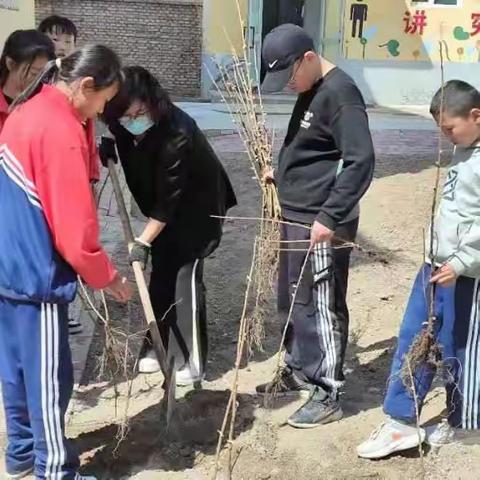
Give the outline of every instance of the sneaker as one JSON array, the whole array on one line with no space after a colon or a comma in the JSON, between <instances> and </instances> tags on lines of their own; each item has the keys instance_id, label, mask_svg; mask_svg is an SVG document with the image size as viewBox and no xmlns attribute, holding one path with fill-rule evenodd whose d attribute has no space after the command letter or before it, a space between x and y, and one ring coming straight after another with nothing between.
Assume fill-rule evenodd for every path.
<instances>
[{"instance_id":1,"label":"sneaker","mask_svg":"<svg viewBox=\"0 0 480 480\"><path fill-rule=\"evenodd\" d=\"M13 474L6 473L6 478L9 480L15 480L22 479L28 476L33 473L34 467L33 469L33 466L28 469L24 471L19 473Z\"/></svg>"},{"instance_id":2,"label":"sneaker","mask_svg":"<svg viewBox=\"0 0 480 480\"><path fill-rule=\"evenodd\" d=\"M86 476L78 474L77 474L75 478L75 480L97 480L97 477L91 476Z\"/></svg>"},{"instance_id":3,"label":"sneaker","mask_svg":"<svg viewBox=\"0 0 480 480\"><path fill-rule=\"evenodd\" d=\"M377 428L371 435L369 439L357 447L357 455L362 458L371 459L380 459L388 456L393 453L418 447L425 439L425 433L424 429L398 422L393 419L388 419Z\"/></svg>"},{"instance_id":4,"label":"sneaker","mask_svg":"<svg viewBox=\"0 0 480 480\"><path fill-rule=\"evenodd\" d=\"M257 394L263 395L275 393L277 395L281 396L296 395L300 395L308 398L311 392L313 386L299 379L290 367L284 367L281 372L279 382L271 382L259 385L256 388Z\"/></svg>"},{"instance_id":5,"label":"sneaker","mask_svg":"<svg viewBox=\"0 0 480 480\"><path fill-rule=\"evenodd\" d=\"M198 383L203 381L206 375L203 373L197 375L193 375L191 369L188 367L184 367L176 372L176 386L186 386Z\"/></svg>"},{"instance_id":6,"label":"sneaker","mask_svg":"<svg viewBox=\"0 0 480 480\"><path fill-rule=\"evenodd\" d=\"M455 443L472 444L476 444L480 443L480 432L477 430L469 430L452 427L445 418L441 423L431 426L426 428L426 438L425 440L431 447L436 448Z\"/></svg>"},{"instance_id":7,"label":"sneaker","mask_svg":"<svg viewBox=\"0 0 480 480\"><path fill-rule=\"evenodd\" d=\"M74 319L70 318L68 321L68 326L69 334L72 335L78 335L82 333L83 332L83 328L81 324L81 323Z\"/></svg>"},{"instance_id":8,"label":"sneaker","mask_svg":"<svg viewBox=\"0 0 480 480\"><path fill-rule=\"evenodd\" d=\"M293 427L305 429L312 428L339 420L344 416L338 399L331 397L323 388L316 386L312 392L307 402L293 414L288 418L288 424Z\"/></svg>"},{"instance_id":9,"label":"sneaker","mask_svg":"<svg viewBox=\"0 0 480 480\"><path fill-rule=\"evenodd\" d=\"M140 373L149 374L156 373L160 371L160 366L155 353L153 349L149 349L146 353L145 357L141 358L138 365L138 369Z\"/></svg>"}]
</instances>

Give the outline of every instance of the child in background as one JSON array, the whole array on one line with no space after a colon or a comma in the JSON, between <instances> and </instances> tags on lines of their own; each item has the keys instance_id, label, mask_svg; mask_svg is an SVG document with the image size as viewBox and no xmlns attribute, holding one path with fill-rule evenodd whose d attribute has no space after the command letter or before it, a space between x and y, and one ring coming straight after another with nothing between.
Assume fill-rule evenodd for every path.
<instances>
[{"instance_id":1,"label":"child in background","mask_svg":"<svg viewBox=\"0 0 480 480\"><path fill-rule=\"evenodd\" d=\"M480 315L479 311L480 247L480 92L467 83L459 80L451 80L433 98L430 111L444 133L456 147L452 164L449 169L435 223L434 248L436 264L434 270L428 261L422 267L415 281L399 334L397 350L392 363L391 375L384 403L384 412L389 418L376 429L369 439L357 448L358 456L370 459L379 459L396 452L418 447L420 439L435 447L474 436L480 427L480 375L478 371L480 359ZM446 376L448 420L425 430L416 426L416 406L413 396L405 387L400 376L405 356L428 318L429 306L429 282L436 284L434 293L437 337L442 353ZM420 413L425 398L431 387L435 374L434 367L426 365L415 371L415 385Z\"/></svg>"},{"instance_id":2,"label":"child in background","mask_svg":"<svg viewBox=\"0 0 480 480\"><path fill-rule=\"evenodd\" d=\"M84 122L103 112L106 103L114 97L122 81L121 65L117 55L106 47L95 45L85 47L62 59L50 61L37 79L11 106L15 109L8 118L0 135L0 302L0 374L7 427L6 467L9 478L23 478L33 471L37 479L95 480L78 474L79 462L78 454L65 437L64 417L73 389L73 368L68 340L67 309L75 297L77 273L93 288L107 290L119 301L128 301L132 293L125 279L120 276L99 244L99 230L95 205L89 182L89 154ZM54 74L54 85L41 85Z\"/></svg>"},{"instance_id":3,"label":"child in background","mask_svg":"<svg viewBox=\"0 0 480 480\"><path fill-rule=\"evenodd\" d=\"M55 58L54 47L51 41L47 36L35 30L17 30L8 37L5 43L0 59L0 133L9 113L9 106L13 101L36 77L43 69L46 63Z\"/></svg>"},{"instance_id":4,"label":"child in background","mask_svg":"<svg viewBox=\"0 0 480 480\"><path fill-rule=\"evenodd\" d=\"M39 31L47 35L53 42L55 46L55 50L57 57L62 57L70 55L75 50L78 31L74 23L67 18L55 15L48 17L41 22L38 28Z\"/></svg>"}]
</instances>

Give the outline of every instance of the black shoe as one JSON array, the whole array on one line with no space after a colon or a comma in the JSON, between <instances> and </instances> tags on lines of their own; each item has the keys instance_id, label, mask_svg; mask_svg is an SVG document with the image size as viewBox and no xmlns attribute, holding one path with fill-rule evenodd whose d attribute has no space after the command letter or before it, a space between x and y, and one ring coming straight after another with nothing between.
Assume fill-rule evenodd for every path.
<instances>
[{"instance_id":1,"label":"black shoe","mask_svg":"<svg viewBox=\"0 0 480 480\"><path fill-rule=\"evenodd\" d=\"M313 386L308 383L303 381L297 377L291 368L286 367L281 371L279 380L259 385L256 388L256 392L261 395L272 394L281 396L292 395L300 395L306 397L310 396Z\"/></svg>"},{"instance_id":2,"label":"black shoe","mask_svg":"<svg viewBox=\"0 0 480 480\"><path fill-rule=\"evenodd\" d=\"M333 398L322 388L317 386L313 390L309 400L288 419L288 424L296 428L304 428L302 429L312 428L339 420L343 417L343 412L337 398Z\"/></svg>"}]
</instances>

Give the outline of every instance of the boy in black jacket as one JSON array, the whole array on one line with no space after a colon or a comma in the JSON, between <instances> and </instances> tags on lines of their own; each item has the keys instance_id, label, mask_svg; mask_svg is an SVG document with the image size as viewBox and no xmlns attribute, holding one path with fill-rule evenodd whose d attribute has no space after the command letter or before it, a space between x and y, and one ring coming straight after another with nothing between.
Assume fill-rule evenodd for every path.
<instances>
[{"instance_id":1,"label":"boy in black jacket","mask_svg":"<svg viewBox=\"0 0 480 480\"><path fill-rule=\"evenodd\" d=\"M315 53L313 41L303 29L291 24L284 24L273 30L264 40L263 56L268 72L262 87L263 92L282 91L287 85L299 94L278 161L278 171L275 176L284 218L289 222L300 224L283 226L283 238L292 242L292 248L298 249L299 241L305 241L305 247L312 246L311 268L307 268L299 285L297 283L305 257L305 253L289 252L281 258L279 282L279 310L286 310L296 288L296 300L286 342L287 357L280 387L282 393L306 393L310 395L308 402L289 418L289 425L300 428L308 428L338 420L343 416L338 397L339 390L344 384L343 366L348 336L349 315L346 300L349 264L351 249L342 247L342 243L355 241L359 220L359 202L371 183L375 160L364 100L353 80L340 69ZM258 393L268 392L273 384L257 386Z\"/></svg>"}]
</instances>

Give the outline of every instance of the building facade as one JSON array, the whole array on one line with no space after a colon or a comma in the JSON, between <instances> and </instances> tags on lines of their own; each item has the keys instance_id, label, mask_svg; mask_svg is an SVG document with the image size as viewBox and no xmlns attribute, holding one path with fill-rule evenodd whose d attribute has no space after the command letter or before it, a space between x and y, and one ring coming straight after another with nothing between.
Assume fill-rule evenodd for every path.
<instances>
[{"instance_id":1,"label":"building facade","mask_svg":"<svg viewBox=\"0 0 480 480\"><path fill-rule=\"evenodd\" d=\"M440 86L440 49L444 60L445 79L460 78L480 87L480 0L287 0L249 0L248 31L256 32L256 54L258 59L262 39L271 28L285 20L303 25L314 38L321 54L340 66L356 79L368 103L384 105L428 104L433 93ZM272 22L272 12L277 12L277 20Z\"/></svg>"},{"instance_id":2,"label":"building facade","mask_svg":"<svg viewBox=\"0 0 480 480\"><path fill-rule=\"evenodd\" d=\"M341 13L341 36L337 51L331 53L339 59L339 63L356 79L370 102L380 104L428 104L433 93L441 85L441 55L444 63L445 79L461 78L480 88L480 0L349 0L344 2L344 7Z\"/></svg>"},{"instance_id":3,"label":"building facade","mask_svg":"<svg viewBox=\"0 0 480 480\"><path fill-rule=\"evenodd\" d=\"M248 12L249 0L229 0L203 0L203 42L201 84L202 97L208 98L213 87L213 81L218 75L217 64L223 65L228 64L231 60L233 50L237 51L241 56L243 49L243 36L248 20Z\"/></svg>"},{"instance_id":4,"label":"building facade","mask_svg":"<svg viewBox=\"0 0 480 480\"><path fill-rule=\"evenodd\" d=\"M201 83L202 39L202 0L35 0L37 25L43 18L53 14L66 16L76 23L79 31L79 44L90 42L98 42L113 47L122 58L125 65L141 65L151 70L172 95L182 97L196 97L200 95Z\"/></svg>"},{"instance_id":5,"label":"building facade","mask_svg":"<svg viewBox=\"0 0 480 480\"><path fill-rule=\"evenodd\" d=\"M96 41L112 46L122 57L125 64L141 64L152 70L174 97L209 97L213 87L212 77L218 78L217 64L230 63L233 49L243 56L243 35L246 34L246 48L252 63L252 71L259 83L264 75L260 55L263 38L270 30L281 23L291 22L304 26L313 37L321 54L351 74L360 87L368 103L381 105L426 104L440 84L440 49L444 60L445 79L462 78L480 87L480 0L34 0L0 0L0 46L12 29L33 27L34 3L36 22L51 14L66 15L78 25L81 43Z\"/></svg>"}]
</instances>

